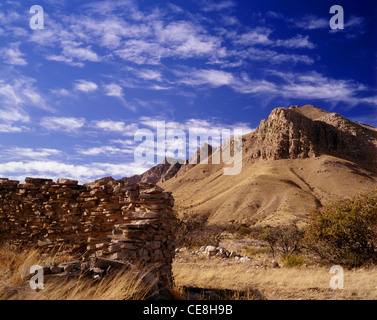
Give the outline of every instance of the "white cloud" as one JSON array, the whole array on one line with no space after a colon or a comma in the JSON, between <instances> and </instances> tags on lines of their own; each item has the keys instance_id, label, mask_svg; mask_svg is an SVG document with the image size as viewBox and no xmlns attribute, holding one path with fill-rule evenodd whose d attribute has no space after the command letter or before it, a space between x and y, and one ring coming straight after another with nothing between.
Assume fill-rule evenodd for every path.
<instances>
[{"instance_id":1,"label":"white cloud","mask_svg":"<svg viewBox=\"0 0 377 320\"><path fill-rule=\"evenodd\" d=\"M44 117L40 122L41 126L48 130L55 131L73 132L76 131L84 126L85 122L85 118L63 117Z\"/></svg>"},{"instance_id":2,"label":"white cloud","mask_svg":"<svg viewBox=\"0 0 377 320\"><path fill-rule=\"evenodd\" d=\"M86 149L79 149L77 153L88 156L95 156L103 154L103 155L112 156L118 154L133 154L134 150L131 148L119 148L112 146L99 146L101 147L97 147Z\"/></svg>"},{"instance_id":3,"label":"white cloud","mask_svg":"<svg viewBox=\"0 0 377 320\"><path fill-rule=\"evenodd\" d=\"M210 69L210 70L201 69L199 70L194 70L186 72L176 71L175 72L180 78L179 82L183 84L196 86L206 84L216 87L233 84L235 80L231 73L219 70Z\"/></svg>"},{"instance_id":4,"label":"white cloud","mask_svg":"<svg viewBox=\"0 0 377 320\"><path fill-rule=\"evenodd\" d=\"M39 91L39 90L35 85L35 79L16 74L14 78L0 79L0 132L15 133L29 130L28 127L17 123L26 123L30 122L30 111L34 108L41 109L47 111L52 111Z\"/></svg>"},{"instance_id":5,"label":"white cloud","mask_svg":"<svg viewBox=\"0 0 377 320\"><path fill-rule=\"evenodd\" d=\"M21 181L27 176L50 178L55 180L59 178L69 178L78 180L82 183L90 182L105 176L124 177L142 173L148 169L148 168L137 163L124 164L102 163L97 163L95 162L84 165L78 165L55 161L14 161L4 162L0 164L0 176L15 178Z\"/></svg>"},{"instance_id":6,"label":"white cloud","mask_svg":"<svg viewBox=\"0 0 377 320\"><path fill-rule=\"evenodd\" d=\"M5 63L9 64L14 65L24 66L27 65L27 61L23 58L24 54L20 52L19 45L20 47L20 42L14 42L16 43L11 43L9 47L0 49L0 54L2 57Z\"/></svg>"},{"instance_id":7,"label":"white cloud","mask_svg":"<svg viewBox=\"0 0 377 320\"><path fill-rule=\"evenodd\" d=\"M289 21L294 23L297 27L308 30L312 30L330 28L329 23L330 19L321 18L317 16L313 15L307 15L307 16L297 19L288 19Z\"/></svg>"},{"instance_id":8,"label":"white cloud","mask_svg":"<svg viewBox=\"0 0 377 320\"><path fill-rule=\"evenodd\" d=\"M11 147L9 148L2 148L0 151L0 158L7 159L7 160L14 159L22 159L26 158L35 159L45 159L52 156L59 156L63 153L61 151L56 149L42 148L31 148L15 147Z\"/></svg>"},{"instance_id":9,"label":"white cloud","mask_svg":"<svg viewBox=\"0 0 377 320\"><path fill-rule=\"evenodd\" d=\"M205 134L211 130L217 130L221 132L221 130L226 129L224 130L242 129L245 134L254 130L247 123L239 122L231 124L227 124L223 122L219 119L214 118L210 119L199 119L193 118L185 120L180 122L176 121L170 121L165 119L161 117L141 117L139 120L140 124L141 124L155 130L157 129L157 122L164 122L166 130L170 130L179 129L184 131L187 133L191 130L201 133Z\"/></svg>"},{"instance_id":10,"label":"white cloud","mask_svg":"<svg viewBox=\"0 0 377 320\"><path fill-rule=\"evenodd\" d=\"M309 40L309 36L296 35L295 37L286 39L274 39L270 37L273 31L272 29L264 27L258 27L240 35L238 35L233 32L227 34L228 37L231 37L236 44L250 47L257 45L277 47L284 47L293 49L300 48L305 48L312 49L316 46Z\"/></svg>"},{"instance_id":11,"label":"white cloud","mask_svg":"<svg viewBox=\"0 0 377 320\"><path fill-rule=\"evenodd\" d=\"M158 44L140 39L141 40L131 40L124 42L123 48L115 51L118 56L123 59L134 63L140 65L146 64L155 65L159 64L162 57L170 56L168 55L169 50L164 48Z\"/></svg>"},{"instance_id":12,"label":"white cloud","mask_svg":"<svg viewBox=\"0 0 377 320\"><path fill-rule=\"evenodd\" d=\"M26 128L24 127L16 127L11 124L5 123L0 123L0 132L7 133L18 133L26 130Z\"/></svg>"},{"instance_id":13,"label":"white cloud","mask_svg":"<svg viewBox=\"0 0 377 320\"><path fill-rule=\"evenodd\" d=\"M140 65L145 64L156 65L160 64L162 59L172 57L183 59L198 57L213 59L212 58L225 55L225 49L221 47L221 39L208 34L207 30L200 26L189 21L177 21L164 25L161 20L156 20L145 28L147 32L136 38L127 39L119 49L114 52L123 59Z\"/></svg>"},{"instance_id":14,"label":"white cloud","mask_svg":"<svg viewBox=\"0 0 377 320\"><path fill-rule=\"evenodd\" d=\"M113 83L105 85L105 89L107 97L108 96L112 96L120 98L124 97L123 96L123 91L122 87L115 83Z\"/></svg>"},{"instance_id":15,"label":"white cloud","mask_svg":"<svg viewBox=\"0 0 377 320\"><path fill-rule=\"evenodd\" d=\"M52 94L63 97L69 96L70 94L71 93L67 90L63 88L59 89L52 89L50 90Z\"/></svg>"},{"instance_id":16,"label":"white cloud","mask_svg":"<svg viewBox=\"0 0 377 320\"><path fill-rule=\"evenodd\" d=\"M77 91L79 91L87 93L95 91L98 89L98 85L95 83L90 81L84 80L77 80L74 84L74 89Z\"/></svg>"},{"instance_id":17,"label":"white cloud","mask_svg":"<svg viewBox=\"0 0 377 320\"><path fill-rule=\"evenodd\" d=\"M364 26L365 24L365 19L366 18L362 17L351 15L349 19L345 21L344 27L347 28L359 28Z\"/></svg>"},{"instance_id":18,"label":"white cloud","mask_svg":"<svg viewBox=\"0 0 377 320\"><path fill-rule=\"evenodd\" d=\"M52 61L63 62L73 66L84 67L84 62L88 61L93 62L100 62L101 58L91 49L91 46L80 46L83 44L80 42L69 40L63 40L60 44L62 48L62 53L57 55L55 54L46 56L46 59Z\"/></svg>"},{"instance_id":19,"label":"white cloud","mask_svg":"<svg viewBox=\"0 0 377 320\"><path fill-rule=\"evenodd\" d=\"M255 79L251 80L246 74L234 75L232 73L219 70L209 69L210 70L199 69L201 70L183 71L175 71L175 73L179 78L178 82L185 85L194 86L210 85L214 87L227 86L231 88L236 92L247 94L270 93L276 92L276 85L263 79Z\"/></svg>"},{"instance_id":20,"label":"white cloud","mask_svg":"<svg viewBox=\"0 0 377 320\"><path fill-rule=\"evenodd\" d=\"M60 55L49 55L45 57L47 60L59 62L63 62L67 64L72 66L83 67L84 65L84 63L80 62L74 62L73 59L65 57L66 56Z\"/></svg>"},{"instance_id":21,"label":"white cloud","mask_svg":"<svg viewBox=\"0 0 377 320\"><path fill-rule=\"evenodd\" d=\"M241 50L234 52L235 57L239 57L241 61L249 60L254 61L264 61L268 62L272 64L280 64L288 62L294 64L301 63L309 65L313 64L318 58L311 56L299 54L291 53L281 53L277 51L269 49L264 49L253 47L251 47L244 50Z\"/></svg>"},{"instance_id":22,"label":"white cloud","mask_svg":"<svg viewBox=\"0 0 377 320\"><path fill-rule=\"evenodd\" d=\"M225 1L203 1L202 10L205 12L216 11L220 11L222 10L231 8L236 6L236 2L228 0L223 0Z\"/></svg>"},{"instance_id":23,"label":"white cloud","mask_svg":"<svg viewBox=\"0 0 377 320\"><path fill-rule=\"evenodd\" d=\"M240 35L235 37L237 38L233 41L238 44L250 46L256 44L269 45L273 43L269 36L272 32L272 30L268 28L260 27L259 27ZM233 37L235 36L234 34Z\"/></svg>"},{"instance_id":24,"label":"white cloud","mask_svg":"<svg viewBox=\"0 0 377 320\"><path fill-rule=\"evenodd\" d=\"M20 110L8 108L4 109L0 109L0 120L7 123L22 122L27 123L25 122L29 122L30 119L29 116Z\"/></svg>"},{"instance_id":25,"label":"white cloud","mask_svg":"<svg viewBox=\"0 0 377 320\"><path fill-rule=\"evenodd\" d=\"M280 77L286 82L279 86L278 91L279 93L288 98L303 98L312 100L317 99L322 99L326 101L335 103L342 102L349 104L350 106L354 106L360 103L367 103L373 105L377 105L377 97L362 97L361 95L369 90L366 86L353 80L341 79L335 79L314 71L306 73L286 73L271 71L271 73Z\"/></svg>"},{"instance_id":26,"label":"white cloud","mask_svg":"<svg viewBox=\"0 0 377 320\"><path fill-rule=\"evenodd\" d=\"M51 111L51 107L48 107L44 99L39 91L35 86L36 80L32 78L17 75L14 79L8 80L0 79L0 101L9 108L33 106L42 109L46 110Z\"/></svg>"},{"instance_id":27,"label":"white cloud","mask_svg":"<svg viewBox=\"0 0 377 320\"><path fill-rule=\"evenodd\" d=\"M305 36L305 37L301 35L297 35L296 37L284 40L279 39L279 40L276 41L276 46L283 46L289 48L307 48L312 49L316 46L309 40L309 36Z\"/></svg>"},{"instance_id":28,"label":"white cloud","mask_svg":"<svg viewBox=\"0 0 377 320\"><path fill-rule=\"evenodd\" d=\"M71 42L67 42L69 43L64 44L63 50L63 54L68 58L72 60L76 59L80 61L87 61L98 62L101 60L98 55L94 52L92 51L91 46L82 47L74 46Z\"/></svg>"},{"instance_id":29,"label":"white cloud","mask_svg":"<svg viewBox=\"0 0 377 320\"><path fill-rule=\"evenodd\" d=\"M128 124L128 125L122 121L104 120L100 120L98 121L94 121L93 123L93 127L100 129L106 132L113 132L128 136L133 136L138 129L138 125L134 123Z\"/></svg>"},{"instance_id":30,"label":"white cloud","mask_svg":"<svg viewBox=\"0 0 377 320\"><path fill-rule=\"evenodd\" d=\"M319 17L315 15L309 15L299 18L291 18L285 19L294 25L302 29L307 30L315 30L326 29L330 32L337 32L337 30L331 30L329 23L330 19L326 18ZM344 21L344 30L347 31L345 34L348 38L350 37L354 37L360 34L363 34L363 30L365 26L365 18L360 16L350 15L350 17Z\"/></svg>"},{"instance_id":31,"label":"white cloud","mask_svg":"<svg viewBox=\"0 0 377 320\"><path fill-rule=\"evenodd\" d=\"M140 70L136 70L137 76L145 80L149 80L162 81L162 76L161 72L155 70L148 69L144 69Z\"/></svg>"}]
</instances>

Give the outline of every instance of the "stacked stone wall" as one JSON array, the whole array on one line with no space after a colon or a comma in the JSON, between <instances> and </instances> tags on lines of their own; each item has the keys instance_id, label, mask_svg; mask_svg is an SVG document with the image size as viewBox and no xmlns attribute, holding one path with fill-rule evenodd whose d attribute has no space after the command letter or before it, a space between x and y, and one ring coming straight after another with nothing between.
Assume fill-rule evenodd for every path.
<instances>
[{"instance_id":1,"label":"stacked stone wall","mask_svg":"<svg viewBox=\"0 0 377 320\"><path fill-rule=\"evenodd\" d=\"M62 247L68 247L77 252L84 253L86 257L101 257L124 261L130 261L149 265L155 270L161 281L170 282L172 278L171 271L171 264L174 254L174 217L172 212L174 203L171 193L165 192L159 187L148 183L130 184L122 180L117 180L109 177L79 186L78 181L66 179L59 179L55 182L49 179L26 178L24 184L5 178L0 179L0 238L2 242L6 242L19 246L36 245L42 249L50 249Z\"/></svg>"}]
</instances>

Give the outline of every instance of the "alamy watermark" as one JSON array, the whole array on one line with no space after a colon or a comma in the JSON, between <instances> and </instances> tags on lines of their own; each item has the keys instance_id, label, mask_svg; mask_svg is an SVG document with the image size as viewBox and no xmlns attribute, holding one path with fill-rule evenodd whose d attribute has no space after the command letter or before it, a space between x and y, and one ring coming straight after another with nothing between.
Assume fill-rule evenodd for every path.
<instances>
[{"instance_id":1,"label":"alamy watermark","mask_svg":"<svg viewBox=\"0 0 377 320\"><path fill-rule=\"evenodd\" d=\"M38 5L34 5L29 9L30 14L34 14L31 18L29 24L31 29L34 30L44 29L44 10L42 6Z\"/></svg>"},{"instance_id":2,"label":"alamy watermark","mask_svg":"<svg viewBox=\"0 0 377 320\"><path fill-rule=\"evenodd\" d=\"M335 14L330 20L330 28L334 30L339 29L344 29L344 11L342 6L338 5L334 5L330 8L330 12L331 14Z\"/></svg>"},{"instance_id":3,"label":"alamy watermark","mask_svg":"<svg viewBox=\"0 0 377 320\"><path fill-rule=\"evenodd\" d=\"M335 275L331 277L330 281L329 286L331 289L336 290L338 289L343 290L344 288L344 272L343 267L342 267L339 265L335 265L331 267L329 273L331 274L335 274Z\"/></svg>"},{"instance_id":4,"label":"alamy watermark","mask_svg":"<svg viewBox=\"0 0 377 320\"><path fill-rule=\"evenodd\" d=\"M34 265L30 267L30 275L33 274L35 274L30 278L29 282L30 288L33 290L37 290L37 289L41 290L44 289L44 271L42 266L36 265Z\"/></svg>"}]
</instances>

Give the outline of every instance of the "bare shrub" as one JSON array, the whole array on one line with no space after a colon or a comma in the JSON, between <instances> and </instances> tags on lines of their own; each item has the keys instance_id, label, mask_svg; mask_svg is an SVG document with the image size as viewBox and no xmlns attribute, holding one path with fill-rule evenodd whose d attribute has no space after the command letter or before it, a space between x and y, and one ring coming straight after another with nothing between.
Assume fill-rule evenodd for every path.
<instances>
[{"instance_id":1,"label":"bare shrub","mask_svg":"<svg viewBox=\"0 0 377 320\"><path fill-rule=\"evenodd\" d=\"M300 251L303 245L304 231L299 229L296 224L291 225L271 227L272 226L267 226L262 230L261 235L261 239L265 241L269 244L273 257L275 257L277 253L281 255L285 258L288 257L294 253Z\"/></svg>"},{"instance_id":2,"label":"bare shrub","mask_svg":"<svg viewBox=\"0 0 377 320\"><path fill-rule=\"evenodd\" d=\"M220 225L208 223L209 214L204 214L198 213L192 214L184 213L183 218L177 222L176 231L176 247L197 247L210 245L214 246L218 246L222 236L221 234L225 229L225 227Z\"/></svg>"}]
</instances>

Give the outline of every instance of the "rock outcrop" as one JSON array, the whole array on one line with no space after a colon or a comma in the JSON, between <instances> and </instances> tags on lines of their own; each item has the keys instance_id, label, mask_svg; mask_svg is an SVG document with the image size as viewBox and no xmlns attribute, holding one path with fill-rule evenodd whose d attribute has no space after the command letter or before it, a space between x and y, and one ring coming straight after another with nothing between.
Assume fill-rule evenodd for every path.
<instances>
[{"instance_id":1,"label":"rock outcrop","mask_svg":"<svg viewBox=\"0 0 377 320\"><path fill-rule=\"evenodd\" d=\"M262 120L258 128L244 140L244 153L255 159L264 159L269 160L290 159L314 157L325 154L352 161L371 169L375 169L377 164L377 131L373 130L344 118L338 114L334 113L325 113L320 117L313 119L297 111L297 107L288 108L278 108L273 110L267 120Z\"/></svg>"}]
</instances>

